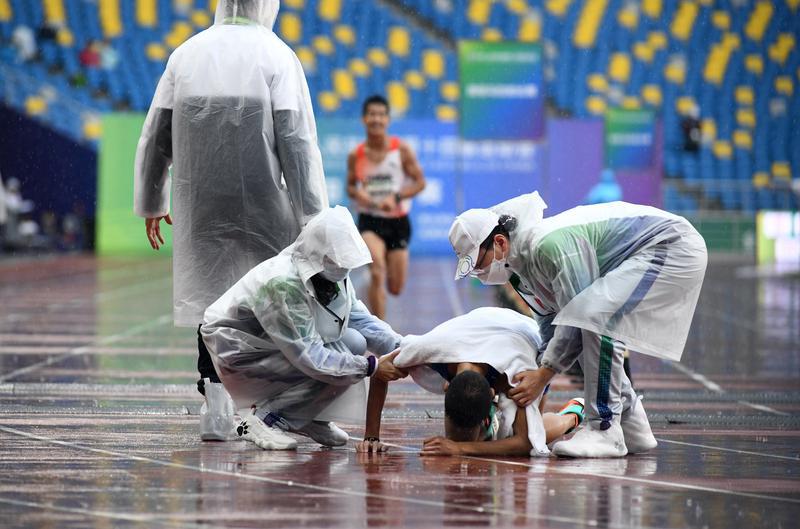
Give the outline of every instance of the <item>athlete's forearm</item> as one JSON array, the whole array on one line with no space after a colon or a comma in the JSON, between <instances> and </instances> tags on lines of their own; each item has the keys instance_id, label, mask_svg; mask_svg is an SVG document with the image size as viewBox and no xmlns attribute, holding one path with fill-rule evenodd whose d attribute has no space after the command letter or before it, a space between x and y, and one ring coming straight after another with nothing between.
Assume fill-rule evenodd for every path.
<instances>
[{"instance_id":1,"label":"athlete's forearm","mask_svg":"<svg viewBox=\"0 0 800 529\"><path fill-rule=\"evenodd\" d=\"M388 383L379 380L373 377L370 381L370 385L367 405L366 424L364 437L367 438L371 437L380 438L381 418L384 405L388 389Z\"/></svg>"},{"instance_id":2,"label":"athlete's forearm","mask_svg":"<svg viewBox=\"0 0 800 529\"><path fill-rule=\"evenodd\" d=\"M464 442L458 443L463 455L478 456L486 455L499 456L524 456L529 455L532 447L528 438L520 435L514 435L512 437L496 441L474 442Z\"/></svg>"}]
</instances>

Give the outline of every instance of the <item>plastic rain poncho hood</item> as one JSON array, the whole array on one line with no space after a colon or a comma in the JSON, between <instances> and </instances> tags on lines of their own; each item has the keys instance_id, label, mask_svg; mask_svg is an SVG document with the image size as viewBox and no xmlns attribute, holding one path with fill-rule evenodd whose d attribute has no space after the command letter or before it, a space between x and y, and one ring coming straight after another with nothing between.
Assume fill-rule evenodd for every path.
<instances>
[{"instance_id":1,"label":"plastic rain poncho hood","mask_svg":"<svg viewBox=\"0 0 800 529\"><path fill-rule=\"evenodd\" d=\"M255 265L273 256L293 242L304 223L328 205L328 201L310 96L302 67L292 50L271 31L279 8L276 0L219 0L214 26L192 37L174 51L159 82L137 147L134 181L134 212L141 217L161 217L171 212L173 223L173 246L174 313L176 326L195 326L201 321L204 309Z\"/></svg>"},{"instance_id":2,"label":"plastic rain poncho hood","mask_svg":"<svg viewBox=\"0 0 800 529\"><path fill-rule=\"evenodd\" d=\"M530 318L512 310L493 307L482 307L442 323L424 335L407 335L401 340L400 352L393 362L396 366L409 369L409 373L420 386L434 393L443 393L443 378L426 364L434 363L457 363L466 362L487 364L506 376L510 384L515 374L538 368L535 359L541 340L536 322ZM532 446L531 455L547 455L546 434L539 408L540 396L525 408L529 439ZM498 439L513 435L513 423L516 417L517 405L510 399L501 394L499 406L501 415Z\"/></svg>"},{"instance_id":3,"label":"plastic rain poncho hood","mask_svg":"<svg viewBox=\"0 0 800 529\"><path fill-rule=\"evenodd\" d=\"M368 364L366 357L353 355L341 339L346 328L354 329L365 337L369 351L380 356L394 349L401 338L388 325L371 314L361 301L357 299L349 278L338 283L340 293L327 307L318 302L310 280L312 276L327 269L360 267L372 261L347 209L338 206L323 212L309 222L296 241L277 256L256 266L207 309L201 331L218 373L226 388L240 407L276 405L274 410L296 421L317 419L336 420L359 423L364 419L365 389L361 382L367 374ZM303 384L311 379L325 385L304 393ZM276 403L292 400L286 408Z\"/></svg>"},{"instance_id":4,"label":"plastic rain poncho hood","mask_svg":"<svg viewBox=\"0 0 800 529\"><path fill-rule=\"evenodd\" d=\"M549 218L539 216L543 202L531 210L519 206L532 199L529 194L491 208L497 213L519 214L519 225L510 233L511 248L507 261L520 280L516 286L536 314L547 346L542 362L561 370L568 368L581 352L580 329L584 329L622 341L630 350L678 361L682 354L703 280L707 258L704 241L690 223L681 217L651 207L619 202L577 207Z\"/></svg>"}]
</instances>

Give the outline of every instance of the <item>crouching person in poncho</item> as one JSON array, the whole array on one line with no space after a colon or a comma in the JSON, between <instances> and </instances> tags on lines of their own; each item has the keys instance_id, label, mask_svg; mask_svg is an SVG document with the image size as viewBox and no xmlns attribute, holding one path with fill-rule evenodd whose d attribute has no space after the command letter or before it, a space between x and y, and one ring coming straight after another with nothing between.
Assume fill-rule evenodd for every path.
<instances>
[{"instance_id":1,"label":"crouching person in poncho","mask_svg":"<svg viewBox=\"0 0 800 529\"><path fill-rule=\"evenodd\" d=\"M221 380L239 408L254 408L253 414L243 419L236 430L240 436L264 449L294 449L298 443L285 432L303 434L326 446L338 446L346 443L349 436L331 421L362 422L365 396L364 378L372 376L386 381L405 376L391 362L391 354L379 359L366 351L381 356L395 349L401 338L390 326L372 315L356 296L348 272L371 262L370 255L347 210L339 206L322 212L308 223L295 242L275 257L261 263L249 272L206 310L201 333Z\"/></svg>"},{"instance_id":2,"label":"crouching person in poncho","mask_svg":"<svg viewBox=\"0 0 800 529\"><path fill-rule=\"evenodd\" d=\"M473 275L485 284L501 285L509 281L535 313L545 340L540 368L518 374L509 395L522 407L538 398L555 374L564 371L578 360L585 374L584 394L587 420L571 439L554 444L554 454L572 457L620 457L649 450L657 445L642 405L622 367L624 349L676 361L681 358L704 277L708 257L703 239L686 219L652 207L619 202L577 207L549 218L542 217L546 205L535 191L487 209L471 209L456 217L448 236L458 257L456 279Z\"/></svg>"}]
</instances>

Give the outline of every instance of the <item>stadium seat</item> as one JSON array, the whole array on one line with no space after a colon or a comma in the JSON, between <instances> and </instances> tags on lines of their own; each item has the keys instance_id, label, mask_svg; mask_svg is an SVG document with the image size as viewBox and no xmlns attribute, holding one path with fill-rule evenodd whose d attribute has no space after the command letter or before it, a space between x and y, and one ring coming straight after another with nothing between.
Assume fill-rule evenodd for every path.
<instances>
[{"instance_id":1,"label":"stadium seat","mask_svg":"<svg viewBox=\"0 0 800 529\"><path fill-rule=\"evenodd\" d=\"M296 14L292 12L287 12L280 15L278 25L281 36L287 43L293 44L299 42L302 38L302 23L300 17Z\"/></svg>"},{"instance_id":2,"label":"stadium seat","mask_svg":"<svg viewBox=\"0 0 800 529\"><path fill-rule=\"evenodd\" d=\"M400 26L395 26L391 28L390 27L387 44L387 48L391 54L401 57L405 57L408 56L411 44L409 32L407 28Z\"/></svg>"},{"instance_id":3,"label":"stadium seat","mask_svg":"<svg viewBox=\"0 0 800 529\"><path fill-rule=\"evenodd\" d=\"M318 7L318 14L321 19L330 22L336 22L340 20L342 5L342 0L319 0Z\"/></svg>"},{"instance_id":4,"label":"stadium seat","mask_svg":"<svg viewBox=\"0 0 800 529\"><path fill-rule=\"evenodd\" d=\"M396 81L390 81L386 87L386 94L394 115L403 116L408 112L410 104L410 97L407 89L403 83Z\"/></svg>"},{"instance_id":5,"label":"stadium seat","mask_svg":"<svg viewBox=\"0 0 800 529\"><path fill-rule=\"evenodd\" d=\"M756 3L744 29L745 35L755 42L760 42L764 35L773 13L774 9L771 1L767 0L761 0Z\"/></svg>"},{"instance_id":6,"label":"stadium seat","mask_svg":"<svg viewBox=\"0 0 800 529\"><path fill-rule=\"evenodd\" d=\"M136 16L135 18L138 25L145 28L152 28L156 27L158 21L157 8L157 0L136 0L136 5L135 10Z\"/></svg>"},{"instance_id":7,"label":"stadium seat","mask_svg":"<svg viewBox=\"0 0 800 529\"><path fill-rule=\"evenodd\" d=\"M598 32L608 4L608 0L586 0L584 4L574 32L573 41L575 46L580 49L587 49L595 47Z\"/></svg>"}]
</instances>

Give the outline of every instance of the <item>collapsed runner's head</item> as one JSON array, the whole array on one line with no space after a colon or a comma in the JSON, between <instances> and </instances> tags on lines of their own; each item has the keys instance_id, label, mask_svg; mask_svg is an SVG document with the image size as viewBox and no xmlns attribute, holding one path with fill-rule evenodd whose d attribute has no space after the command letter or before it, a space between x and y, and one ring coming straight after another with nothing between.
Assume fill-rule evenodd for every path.
<instances>
[{"instance_id":1,"label":"collapsed runner's head","mask_svg":"<svg viewBox=\"0 0 800 529\"><path fill-rule=\"evenodd\" d=\"M488 422L493 393L489 384L484 376L472 370L466 370L458 374L450 381L445 394L445 435L448 439L459 442L472 442L480 440L482 429Z\"/></svg>"}]
</instances>

